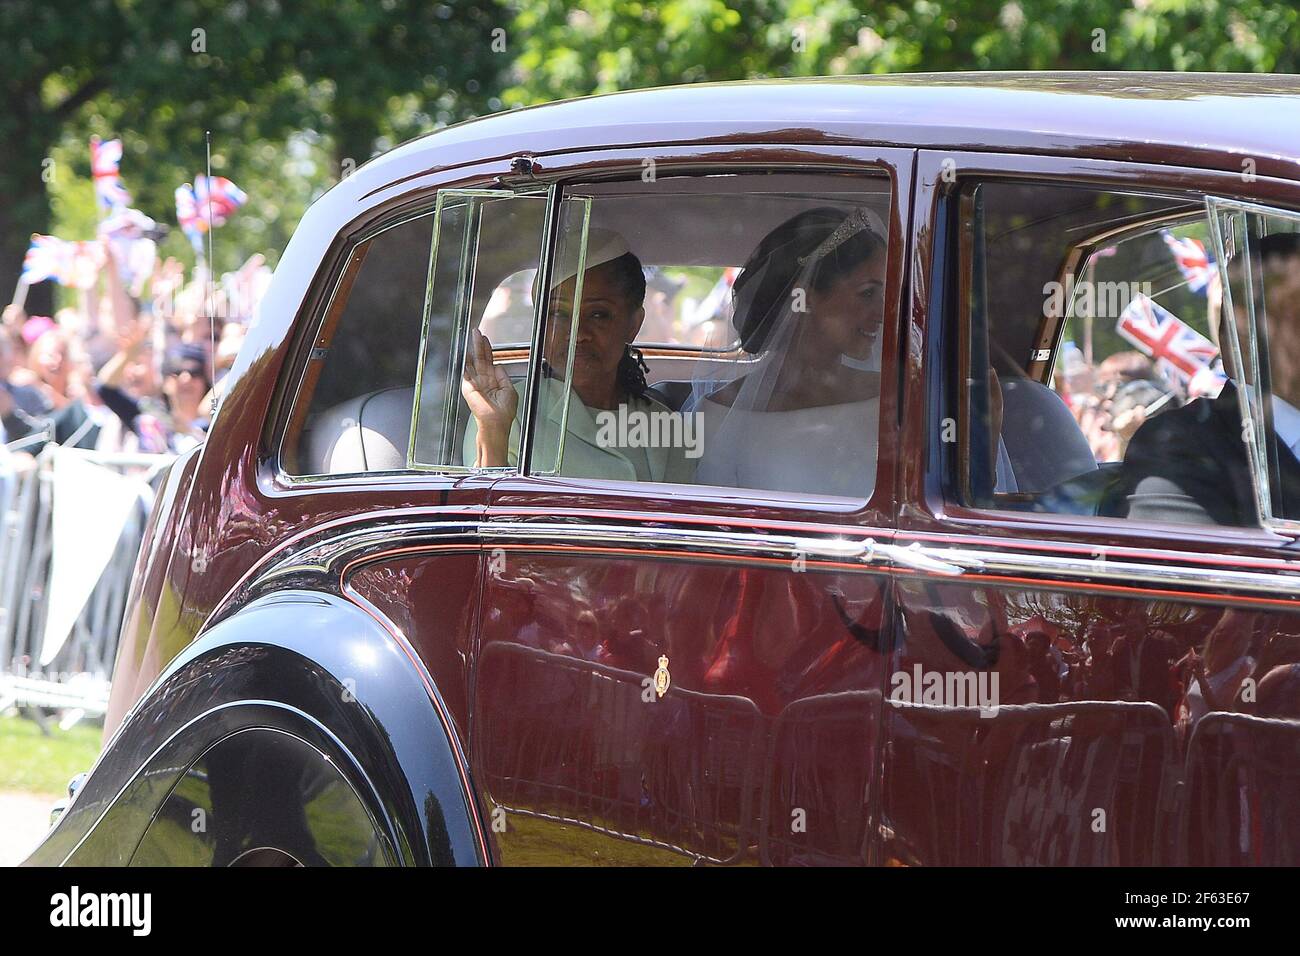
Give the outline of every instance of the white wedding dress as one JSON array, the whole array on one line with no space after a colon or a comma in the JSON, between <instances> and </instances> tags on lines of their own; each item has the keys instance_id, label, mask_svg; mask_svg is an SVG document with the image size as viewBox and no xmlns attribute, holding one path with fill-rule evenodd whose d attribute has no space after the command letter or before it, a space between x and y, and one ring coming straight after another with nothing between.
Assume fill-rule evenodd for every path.
<instances>
[{"instance_id":1,"label":"white wedding dress","mask_svg":"<svg viewBox=\"0 0 1300 956\"><path fill-rule=\"evenodd\" d=\"M695 481L704 484L869 500L875 485L879 423L879 399L785 411L755 411L728 407L705 397L697 408L703 415L703 447Z\"/></svg>"}]
</instances>

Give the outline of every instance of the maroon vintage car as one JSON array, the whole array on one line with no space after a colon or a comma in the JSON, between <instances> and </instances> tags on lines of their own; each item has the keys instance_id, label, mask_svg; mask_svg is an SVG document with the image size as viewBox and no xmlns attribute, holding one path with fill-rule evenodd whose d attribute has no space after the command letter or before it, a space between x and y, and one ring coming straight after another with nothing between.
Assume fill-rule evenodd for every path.
<instances>
[{"instance_id":1,"label":"maroon vintage car","mask_svg":"<svg viewBox=\"0 0 1300 956\"><path fill-rule=\"evenodd\" d=\"M32 864L1295 864L1300 861L1300 100L1295 77L1226 75L984 74L756 82L623 93L491 116L419 138L360 168L310 209L285 252L204 446L173 465L146 535L115 673L105 750Z\"/></svg>"}]
</instances>

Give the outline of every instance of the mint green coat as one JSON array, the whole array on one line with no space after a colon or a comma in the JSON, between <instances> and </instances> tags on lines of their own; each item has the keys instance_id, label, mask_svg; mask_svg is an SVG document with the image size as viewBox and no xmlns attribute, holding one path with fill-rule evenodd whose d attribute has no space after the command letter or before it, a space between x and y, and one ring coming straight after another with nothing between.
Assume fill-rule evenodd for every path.
<instances>
[{"instance_id":1,"label":"mint green coat","mask_svg":"<svg viewBox=\"0 0 1300 956\"><path fill-rule=\"evenodd\" d=\"M601 429L596 419L597 410L589 409L576 394L569 393L564 381L544 378L538 398L538 413L544 416L535 433L532 462L534 472L555 471L563 476L618 480L684 483L693 481L696 459L687 456L687 450L681 446L628 448L600 440ZM667 406L648 398L628 396L627 413L673 413ZM476 423L472 418L467 427L463 447L464 461L471 465L476 457ZM517 466L521 432L518 415L512 426L509 443L509 463ZM555 464L560 442L563 400L568 395L568 418L563 439L562 458L557 469ZM525 384L522 380L514 385L523 408Z\"/></svg>"}]
</instances>

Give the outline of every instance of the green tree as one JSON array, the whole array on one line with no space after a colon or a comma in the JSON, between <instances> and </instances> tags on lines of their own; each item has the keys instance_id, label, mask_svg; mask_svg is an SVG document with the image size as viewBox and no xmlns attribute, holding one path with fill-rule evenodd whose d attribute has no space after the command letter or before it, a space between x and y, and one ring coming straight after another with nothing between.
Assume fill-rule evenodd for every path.
<instances>
[{"instance_id":1,"label":"green tree","mask_svg":"<svg viewBox=\"0 0 1300 956\"><path fill-rule=\"evenodd\" d=\"M509 104L527 104L591 93L678 83L781 76L972 70L1123 70L1295 72L1300 65L1300 7L1266 0L921 0L882 3L835 0L586 0L579 10L560 0L525 2L513 22L521 41L512 82L504 97Z\"/></svg>"},{"instance_id":2,"label":"green tree","mask_svg":"<svg viewBox=\"0 0 1300 956\"><path fill-rule=\"evenodd\" d=\"M124 139L123 175L139 209L174 225L173 190L203 169L205 129L214 133L214 171L231 177L250 194L250 204L269 204L276 214L240 213L221 234L231 240L282 241L306 202L337 177L403 137L492 108L507 57L492 50L492 32L509 21L492 0L435 4L417 0L273 0L247 3L222 0L8 0L0 8L0 90L6 98L0 121L0 278L12 289L30 233L51 231L56 197L65 206L61 221L77 221L77 182L89 179L88 135L93 132ZM243 251L274 251L261 244Z\"/></svg>"}]
</instances>

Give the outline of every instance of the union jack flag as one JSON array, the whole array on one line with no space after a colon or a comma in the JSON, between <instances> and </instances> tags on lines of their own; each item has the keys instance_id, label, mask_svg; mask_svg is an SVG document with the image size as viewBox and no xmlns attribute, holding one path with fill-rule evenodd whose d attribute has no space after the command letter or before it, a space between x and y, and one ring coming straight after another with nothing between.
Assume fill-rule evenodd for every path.
<instances>
[{"instance_id":1,"label":"union jack flag","mask_svg":"<svg viewBox=\"0 0 1300 956\"><path fill-rule=\"evenodd\" d=\"M1204 295L1211 283L1217 283L1219 278L1217 264L1200 241L1192 238L1178 238L1167 230L1162 230L1161 235L1173 255L1177 267L1186 280L1191 291Z\"/></svg>"},{"instance_id":2,"label":"union jack flag","mask_svg":"<svg viewBox=\"0 0 1300 956\"><path fill-rule=\"evenodd\" d=\"M197 250L201 249L202 234L207 230L207 221L199 215L197 199L192 185L187 183L175 189L175 197L177 220L182 230L193 246Z\"/></svg>"},{"instance_id":3,"label":"union jack flag","mask_svg":"<svg viewBox=\"0 0 1300 956\"><path fill-rule=\"evenodd\" d=\"M228 179L221 177L209 177L201 175L196 177L194 186L186 183L175 190L177 220L196 251L201 249L202 236L209 228L209 215L213 227L223 225L232 214L246 202L248 196Z\"/></svg>"},{"instance_id":4,"label":"union jack flag","mask_svg":"<svg viewBox=\"0 0 1300 956\"><path fill-rule=\"evenodd\" d=\"M24 259L21 276L22 281L29 285L48 279L52 279L62 285L85 289L92 288L104 260L102 248L97 242L79 242L67 241L51 236L33 234L31 243Z\"/></svg>"},{"instance_id":5,"label":"union jack flag","mask_svg":"<svg viewBox=\"0 0 1300 956\"><path fill-rule=\"evenodd\" d=\"M96 194L101 205L108 209L113 209L129 206L131 198L121 181L119 169L123 151L121 139L102 141L96 135L90 141L92 175Z\"/></svg>"},{"instance_id":6,"label":"union jack flag","mask_svg":"<svg viewBox=\"0 0 1300 956\"><path fill-rule=\"evenodd\" d=\"M21 275L22 281L30 285L49 279L56 279L66 271L69 254L66 243L62 240L52 236L33 234L29 248L24 258Z\"/></svg>"},{"instance_id":7,"label":"union jack flag","mask_svg":"<svg viewBox=\"0 0 1300 956\"><path fill-rule=\"evenodd\" d=\"M229 217L247 201L247 195L228 179L219 176L209 177L201 175L195 178L194 193L198 206L200 216L206 220L208 213L208 207L210 202L212 226L223 225Z\"/></svg>"},{"instance_id":8,"label":"union jack flag","mask_svg":"<svg viewBox=\"0 0 1300 956\"><path fill-rule=\"evenodd\" d=\"M1221 363L1216 362L1213 366L1205 366L1194 375L1187 386L1188 398L1193 399L1201 397L1217 398L1228 381L1228 377L1222 368Z\"/></svg>"},{"instance_id":9,"label":"union jack flag","mask_svg":"<svg viewBox=\"0 0 1300 956\"><path fill-rule=\"evenodd\" d=\"M1122 311L1115 330L1140 350L1155 359L1161 371L1171 374L1186 384L1203 368L1210 365L1218 354L1218 350L1211 341L1146 296L1140 294Z\"/></svg>"}]
</instances>

